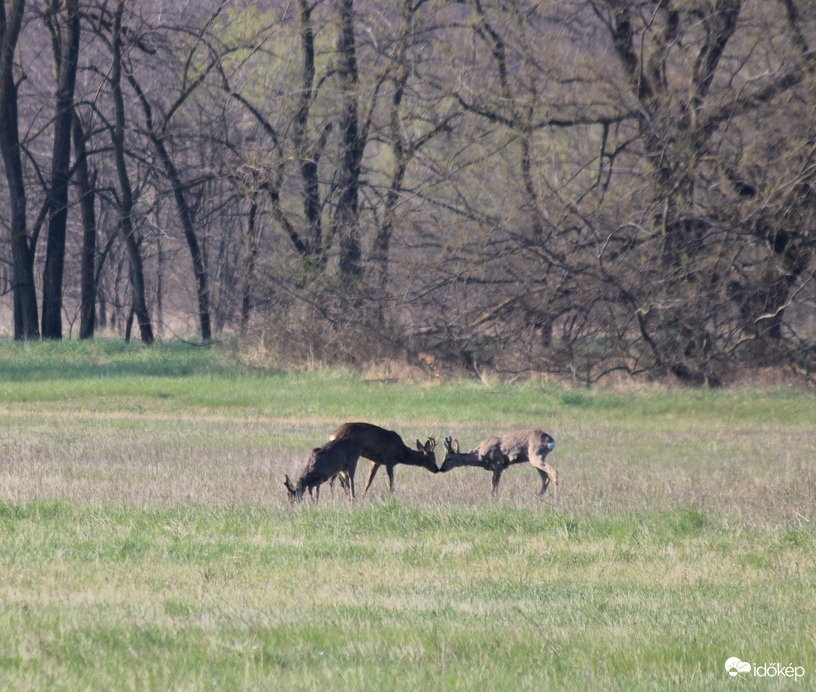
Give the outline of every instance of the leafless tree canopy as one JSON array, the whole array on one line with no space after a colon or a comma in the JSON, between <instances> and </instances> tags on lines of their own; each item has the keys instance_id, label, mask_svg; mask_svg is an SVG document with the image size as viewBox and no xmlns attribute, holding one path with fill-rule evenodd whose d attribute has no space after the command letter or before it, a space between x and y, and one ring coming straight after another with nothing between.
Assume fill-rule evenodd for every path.
<instances>
[{"instance_id":1,"label":"leafless tree canopy","mask_svg":"<svg viewBox=\"0 0 816 692\"><path fill-rule=\"evenodd\" d=\"M16 339L82 337L112 328L129 338L134 325L145 343L173 331L204 340L250 333L285 359L355 364L382 358L406 359L432 369L548 371L591 383L612 372L671 378L690 384L718 384L760 367L781 366L810 378L816 366L816 5L804 0L464 0L269 0L265 2L182 0L3 0L0 4L0 142L4 165L0 193L0 322Z\"/></svg>"}]
</instances>

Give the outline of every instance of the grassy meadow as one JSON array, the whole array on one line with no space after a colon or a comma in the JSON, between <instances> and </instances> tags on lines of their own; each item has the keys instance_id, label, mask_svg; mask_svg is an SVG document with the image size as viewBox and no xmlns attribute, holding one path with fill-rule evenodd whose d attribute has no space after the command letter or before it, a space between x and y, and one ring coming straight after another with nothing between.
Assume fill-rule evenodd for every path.
<instances>
[{"instance_id":1,"label":"grassy meadow","mask_svg":"<svg viewBox=\"0 0 816 692\"><path fill-rule=\"evenodd\" d=\"M225 351L169 343L150 349L102 340L92 343L0 343L0 689L563 690L812 689L816 682L816 392L793 388L697 390L644 387L580 389L537 380L489 386L473 380L403 382L336 371L285 372L253 367ZM422 469L396 466L395 494L389 497L385 472L378 474L367 497L352 504L325 488L319 504L288 505L282 479L297 474L309 450L346 420L368 420L398 430L408 443L435 437L453 436L468 450L489 434L525 427L542 427L558 441L548 460L561 472L558 496L535 497L541 481L528 464L504 472L498 497L490 498L490 473L470 467L435 476ZM802 668L803 676L756 676L770 663ZM752 663L753 672L730 678L723 664L733 656ZM363 487L369 463L361 459L356 484Z\"/></svg>"}]
</instances>

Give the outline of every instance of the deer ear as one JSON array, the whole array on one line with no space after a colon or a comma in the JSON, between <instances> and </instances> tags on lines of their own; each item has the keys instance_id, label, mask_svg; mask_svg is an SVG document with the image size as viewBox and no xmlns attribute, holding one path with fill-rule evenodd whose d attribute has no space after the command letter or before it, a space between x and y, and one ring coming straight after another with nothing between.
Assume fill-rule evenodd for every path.
<instances>
[{"instance_id":1,"label":"deer ear","mask_svg":"<svg viewBox=\"0 0 816 692\"><path fill-rule=\"evenodd\" d=\"M453 443L453 449L454 453L459 453L459 445L458 440L454 440Z\"/></svg>"},{"instance_id":2,"label":"deer ear","mask_svg":"<svg viewBox=\"0 0 816 692\"><path fill-rule=\"evenodd\" d=\"M416 442L417 450L423 452L425 451L425 449L421 442L417 439Z\"/></svg>"}]
</instances>

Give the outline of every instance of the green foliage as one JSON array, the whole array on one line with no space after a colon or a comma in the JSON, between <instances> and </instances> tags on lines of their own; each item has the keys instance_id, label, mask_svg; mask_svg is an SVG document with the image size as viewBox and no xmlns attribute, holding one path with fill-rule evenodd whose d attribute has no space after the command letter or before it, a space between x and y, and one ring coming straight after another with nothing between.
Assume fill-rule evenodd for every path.
<instances>
[{"instance_id":1,"label":"green foliage","mask_svg":"<svg viewBox=\"0 0 816 692\"><path fill-rule=\"evenodd\" d=\"M249 74L243 96L254 103L262 104L271 89L277 89L281 81L292 78L297 66L291 55L293 37L280 31L281 18L276 8L261 9L254 3L243 8L233 6L226 9L219 17L216 33L220 41L229 48L222 61L227 75L241 68Z\"/></svg>"}]
</instances>

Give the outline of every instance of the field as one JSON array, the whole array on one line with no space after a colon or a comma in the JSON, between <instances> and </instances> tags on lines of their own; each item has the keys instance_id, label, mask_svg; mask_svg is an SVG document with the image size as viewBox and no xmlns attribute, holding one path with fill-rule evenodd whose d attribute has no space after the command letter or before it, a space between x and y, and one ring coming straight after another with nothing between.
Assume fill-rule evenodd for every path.
<instances>
[{"instance_id":1,"label":"field","mask_svg":"<svg viewBox=\"0 0 816 692\"><path fill-rule=\"evenodd\" d=\"M341 372L279 372L255 369L220 351L170 344L151 349L97 340L94 344L0 344L0 689L562 690L813 689L816 681L816 393L789 387L708 391L649 387L585 390L539 381L489 386L473 381L398 383ZM284 473L296 474L310 449L345 420L369 420L398 430L407 441L452 435L469 449L490 433L540 426L558 440L549 460L560 472L559 496L535 497L541 482L528 464L506 470L498 497L490 498L490 473L469 467L442 474L397 465L393 498L381 471L367 497L352 504L325 489L319 503L290 507L282 484ZM752 664L752 671L731 679L724 662L735 656ZM361 462L356 483L363 485L369 463Z\"/></svg>"}]
</instances>

